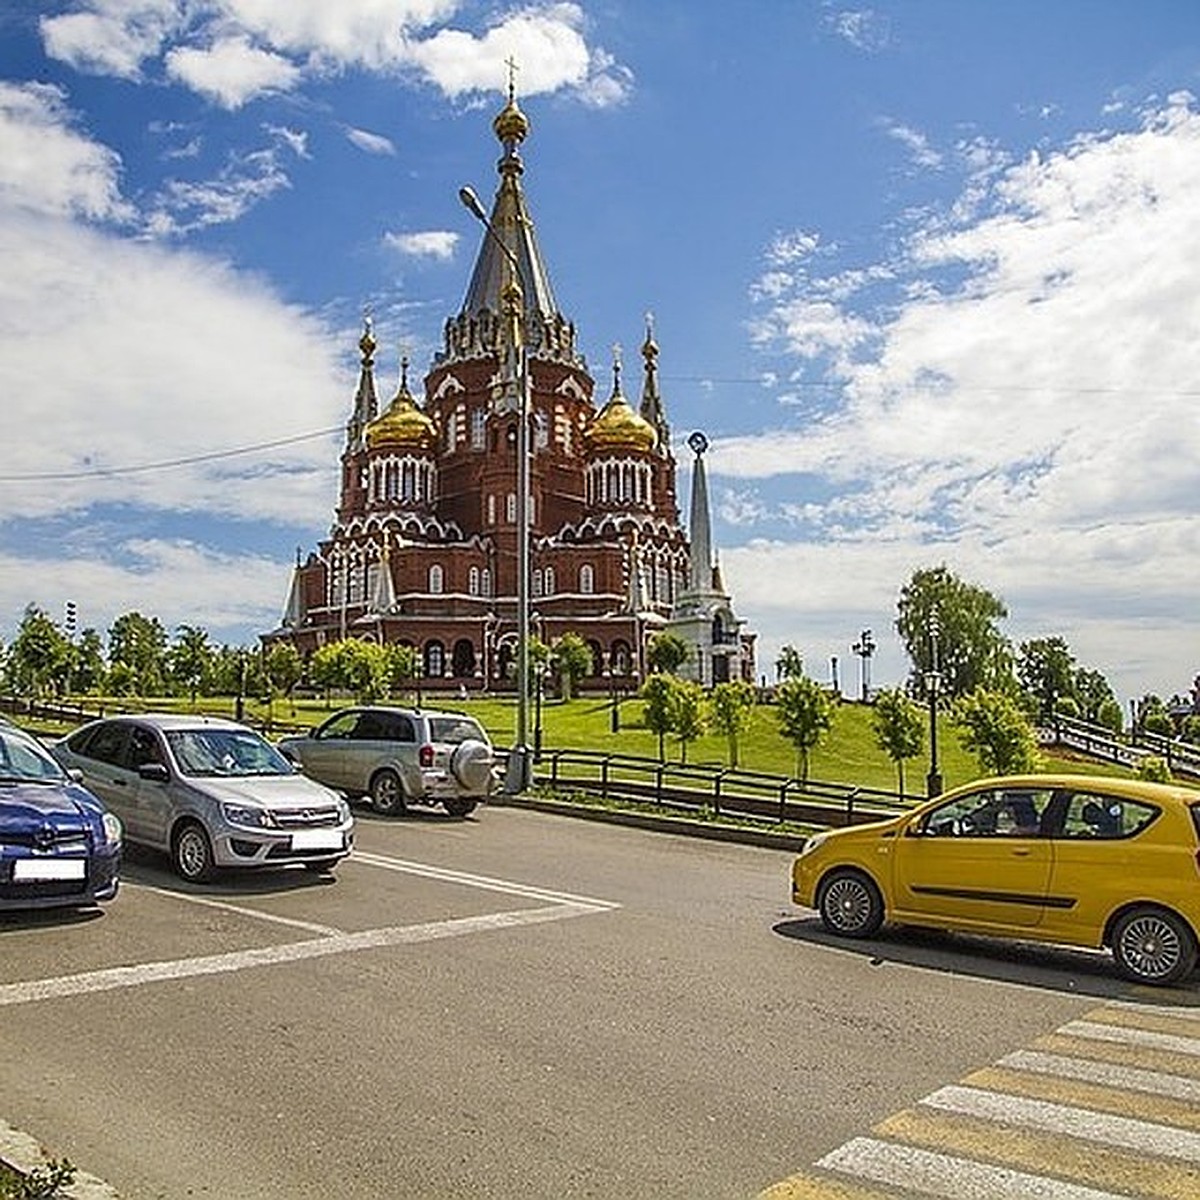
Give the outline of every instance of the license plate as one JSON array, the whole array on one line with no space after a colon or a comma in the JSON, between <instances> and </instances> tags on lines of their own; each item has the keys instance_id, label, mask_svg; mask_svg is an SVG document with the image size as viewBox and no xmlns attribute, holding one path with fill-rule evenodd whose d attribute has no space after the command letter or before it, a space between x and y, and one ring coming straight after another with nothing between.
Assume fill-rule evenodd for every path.
<instances>
[{"instance_id":1,"label":"license plate","mask_svg":"<svg viewBox=\"0 0 1200 1200\"><path fill-rule=\"evenodd\" d=\"M291 839L293 851L320 850L339 850L343 849L342 835L338 831L318 830L303 830L294 832Z\"/></svg>"},{"instance_id":2,"label":"license plate","mask_svg":"<svg viewBox=\"0 0 1200 1200\"><path fill-rule=\"evenodd\" d=\"M36 882L72 880L83 880L86 876L86 861L81 859L19 859L13 862L13 881Z\"/></svg>"}]
</instances>

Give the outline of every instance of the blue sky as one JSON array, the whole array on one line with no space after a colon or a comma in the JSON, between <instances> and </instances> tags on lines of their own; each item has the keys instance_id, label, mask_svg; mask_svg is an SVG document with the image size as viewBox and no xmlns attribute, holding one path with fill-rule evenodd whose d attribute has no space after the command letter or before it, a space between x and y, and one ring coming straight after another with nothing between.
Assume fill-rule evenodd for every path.
<instances>
[{"instance_id":1,"label":"blue sky","mask_svg":"<svg viewBox=\"0 0 1200 1200\"><path fill-rule=\"evenodd\" d=\"M614 343L634 369L647 313L653 313L667 413L680 443L693 428L709 434L715 542L739 611L760 634L760 672L789 641L820 679L836 654L847 691L859 682L851 645L865 627L875 631L874 683L898 682L907 668L893 629L897 592L916 568L943 564L1006 601L1011 639L1063 635L1083 665L1104 671L1122 697L1187 690L1200 665L1196 593L1200 530L1200 7L1191 0L826 3L599 0L519 5L426 0L19 0L0 9L0 360L0 637L9 638L29 601L60 618L67 600L97 629L132 607L239 643L278 623L297 546L309 551L330 526L363 308L375 313L382 391L391 394L402 347L421 375L464 294L480 231L456 198L464 182L491 199L499 149L490 128L513 56L520 103L531 120L524 181L559 304L574 322L603 397Z\"/></svg>"}]
</instances>

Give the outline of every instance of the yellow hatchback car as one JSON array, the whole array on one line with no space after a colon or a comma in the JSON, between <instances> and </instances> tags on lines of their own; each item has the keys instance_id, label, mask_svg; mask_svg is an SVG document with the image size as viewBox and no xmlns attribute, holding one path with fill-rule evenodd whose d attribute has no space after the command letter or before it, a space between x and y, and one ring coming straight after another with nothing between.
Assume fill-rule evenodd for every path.
<instances>
[{"instance_id":1,"label":"yellow hatchback car","mask_svg":"<svg viewBox=\"0 0 1200 1200\"><path fill-rule=\"evenodd\" d=\"M838 935L860 938L872 935L884 921L966 932L1089 947L1108 946L1122 975L1145 984L1174 984L1189 975L1196 965L1200 932L1200 790L1128 779L1062 775L987 778L957 789L893 819L819 833L809 838L793 865L793 902L818 911L825 928Z\"/></svg>"}]
</instances>

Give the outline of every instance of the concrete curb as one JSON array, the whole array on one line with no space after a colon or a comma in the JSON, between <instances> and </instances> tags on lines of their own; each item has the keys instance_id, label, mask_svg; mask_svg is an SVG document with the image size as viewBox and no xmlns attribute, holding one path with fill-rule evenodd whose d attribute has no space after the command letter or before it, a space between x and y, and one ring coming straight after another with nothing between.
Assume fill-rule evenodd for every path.
<instances>
[{"instance_id":1,"label":"concrete curb","mask_svg":"<svg viewBox=\"0 0 1200 1200\"><path fill-rule=\"evenodd\" d=\"M22 1174L27 1175L38 1169L47 1167L51 1159L42 1145L29 1135L0 1120L0 1161ZM105 1182L76 1167L74 1180L69 1186L59 1189L55 1194L71 1200L120 1200L118 1192Z\"/></svg>"},{"instance_id":2,"label":"concrete curb","mask_svg":"<svg viewBox=\"0 0 1200 1200\"><path fill-rule=\"evenodd\" d=\"M519 807L552 814L644 829L651 831L796 852L802 847L806 839L805 835L776 834L768 831L710 822L693 821L687 818L577 804L549 798L521 794L517 795L495 795L488 799L489 806Z\"/></svg>"}]
</instances>

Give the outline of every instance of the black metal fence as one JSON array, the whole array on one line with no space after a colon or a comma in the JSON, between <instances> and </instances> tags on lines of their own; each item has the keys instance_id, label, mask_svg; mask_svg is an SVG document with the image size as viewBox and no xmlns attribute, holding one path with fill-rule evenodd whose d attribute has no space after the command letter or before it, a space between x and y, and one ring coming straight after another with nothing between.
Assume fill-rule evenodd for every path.
<instances>
[{"instance_id":1,"label":"black metal fence","mask_svg":"<svg viewBox=\"0 0 1200 1200\"><path fill-rule=\"evenodd\" d=\"M609 798L634 799L665 811L732 816L767 824L791 823L803 825L839 826L886 818L907 810L924 797L865 787L796 778L711 765L670 762L630 755L573 749L546 750L534 767L534 782L560 791L579 790Z\"/></svg>"},{"instance_id":2,"label":"black metal fence","mask_svg":"<svg viewBox=\"0 0 1200 1200\"><path fill-rule=\"evenodd\" d=\"M1058 716L1052 726L1042 730L1042 742L1079 752L1094 758L1136 771L1144 759L1151 756L1162 758L1172 773L1200 778L1200 747L1180 739L1166 737L1143 730L1133 730L1129 735L1119 735L1106 728L1073 718Z\"/></svg>"}]
</instances>

